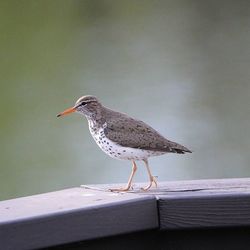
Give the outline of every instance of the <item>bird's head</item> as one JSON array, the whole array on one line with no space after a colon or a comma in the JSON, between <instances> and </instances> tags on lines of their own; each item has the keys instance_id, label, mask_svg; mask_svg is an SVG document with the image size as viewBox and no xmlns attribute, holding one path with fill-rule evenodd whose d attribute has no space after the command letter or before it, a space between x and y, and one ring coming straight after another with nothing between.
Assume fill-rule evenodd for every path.
<instances>
[{"instance_id":1,"label":"bird's head","mask_svg":"<svg viewBox=\"0 0 250 250\"><path fill-rule=\"evenodd\" d=\"M101 104L95 96L87 95L85 96L83 96L78 99L73 107L69 108L62 112L57 115L57 117L58 117L75 112L79 113L86 116L88 118L94 118L98 115L100 111L102 106Z\"/></svg>"}]
</instances>

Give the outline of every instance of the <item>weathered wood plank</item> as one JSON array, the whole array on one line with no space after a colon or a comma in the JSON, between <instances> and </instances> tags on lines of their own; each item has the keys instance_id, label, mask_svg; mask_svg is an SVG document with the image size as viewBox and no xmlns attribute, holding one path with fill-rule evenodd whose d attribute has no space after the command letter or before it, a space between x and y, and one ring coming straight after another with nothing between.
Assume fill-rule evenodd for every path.
<instances>
[{"instance_id":1,"label":"weathered wood plank","mask_svg":"<svg viewBox=\"0 0 250 250\"><path fill-rule=\"evenodd\" d=\"M212 227L216 228L221 227L235 227L250 226L250 194L246 194L227 194L221 195L215 194L205 195L188 195L180 197L159 196L158 205L160 220L160 229L184 229L207 228Z\"/></svg>"},{"instance_id":2,"label":"weathered wood plank","mask_svg":"<svg viewBox=\"0 0 250 250\"><path fill-rule=\"evenodd\" d=\"M205 180L189 181L167 182L159 183L159 187L146 192L139 190L144 184L136 184L130 193L112 193L106 189L120 185L100 185L87 188L76 188L0 202L0 246L4 249L32 249L76 242L139 231L158 229L166 230L179 229L183 231L187 229L214 228L232 228L250 226L250 178L243 179ZM158 226L158 217L160 222Z\"/></svg>"},{"instance_id":3,"label":"weathered wood plank","mask_svg":"<svg viewBox=\"0 0 250 250\"><path fill-rule=\"evenodd\" d=\"M158 227L158 222L156 202L155 198L151 196L144 197L132 194L121 194L76 188L44 194L4 201L0 202L0 248L5 250L12 249L31 249L45 247L96 238L156 228Z\"/></svg>"},{"instance_id":4,"label":"weathered wood plank","mask_svg":"<svg viewBox=\"0 0 250 250\"><path fill-rule=\"evenodd\" d=\"M146 184L136 184L131 192L132 193L143 196L152 195L156 196L158 201L158 205L160 228L164 230L169 229L188 229L219 227L231 227L250 226L250 178L237 178L233 179L196 180L188 181L183 181L165 182L159 183L158 188L152 188L149 192L145 192L139 189ZM106 189L112 187L109 185L99 185L99 188Z\"/></svg>"},{"instance_id":5,"label":"weathered wood plank","mask_svg":"<svg viewBox=\"0 0 250 250\"><path fill-rule=\"evenodd\" d=\"M129 193L133 193L141 195L153 195L158 197L162 195L174 196L178 195L179 196L184 196L192 194L193 195L198 195L219 194L223 194L230 193L228 194L237 193L250 193L250 178L233 178L229 179L209 179L197 180L177 181L159 182L157 188L153 188L146 192L139 189L148 183L137 183L133 185L133 190L129 191ZM122 186L125 184L107 184L103 185L97 185L89 186L94 188L98 187L99 189L104 191L118 186Z\"/></svg>"},{"instance_id":6,"label":"weathered wood plank","mask_svg":"<svg viewBox=\"0 0 250 250\"><path fill-rule=\"evenodd\" d=\"M190 229L203 228L234 227L250 226L250 178L241 178L239 179L228 179L208 180L186 181L178 182L162 183L158 193L152 192L157 196L160 221L160 229Z\"/></svg>"}]
</instances>

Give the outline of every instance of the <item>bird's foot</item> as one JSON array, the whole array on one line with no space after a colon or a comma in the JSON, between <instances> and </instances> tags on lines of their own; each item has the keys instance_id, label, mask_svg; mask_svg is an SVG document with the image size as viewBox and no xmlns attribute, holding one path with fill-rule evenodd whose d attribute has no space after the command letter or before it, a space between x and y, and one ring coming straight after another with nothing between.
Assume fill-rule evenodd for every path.
<instances>
[{"instance_id":1,"label":"bird's foot","mask_svg":"<svg viewBox=\"0 0 250 250\"><path fill-rule=\"evenodd\" d=\"M157 181L156 177L152 176L150 178L150 183L145 187L141 188L141 190L146 191L147 191L151 188L152 184L155 184L155 187L157 187Z\"/></svg>"},{"instance_id":2,"label":"bird's foot","mask_svg":"<svg viewBox=\"0 0 250 250\"><path fill-rule=\"evenodd\" d=\"M112 189L114 188L110 189L109 190L109 191L114 192L126 192L130 190L130 189L134 189L130 187L132 186L127 186L123 188L116 188Z\"/></svg>"}]
</instances>

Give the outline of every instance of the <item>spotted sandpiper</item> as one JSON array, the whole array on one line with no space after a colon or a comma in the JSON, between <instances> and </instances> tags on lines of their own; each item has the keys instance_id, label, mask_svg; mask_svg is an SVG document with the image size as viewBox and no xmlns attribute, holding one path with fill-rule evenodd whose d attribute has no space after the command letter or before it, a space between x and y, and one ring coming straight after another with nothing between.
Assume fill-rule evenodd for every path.
<instances>
[{"instance_id":1,"label":"spotted sandpiper","mask_svg":"<svg viewBox=\"0 0 250 250\"><path fill-rule=\"evenodd\" d=\"M183 154L187 152L192 153L189 149L179 144L166 139L151 127L142 121L132 118L125 114L110 109L102 105L95 96L87 95L78 99L73 107L65 110L57 115L58 117L75 112L85 116L87 118L90 132L98 146L107 154L113 158L128 160L132 161L132 171L126 186L122 188L111 189L111 191L126 191L130 190L132 184L132 180L137 169L136 161L140 160L144 161L149 177L149 183L146 187L142 188L145 191L151 188L152 184L158 185L156 179L151 173L148 162L148 157L161 155L167 153L174 153Z\"/></svg>"}]
</instances>

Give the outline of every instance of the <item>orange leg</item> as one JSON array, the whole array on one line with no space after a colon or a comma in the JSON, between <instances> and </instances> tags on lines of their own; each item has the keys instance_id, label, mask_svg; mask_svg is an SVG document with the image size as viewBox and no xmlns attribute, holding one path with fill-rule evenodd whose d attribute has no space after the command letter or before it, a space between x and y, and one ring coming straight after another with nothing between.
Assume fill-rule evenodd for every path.
<instances>
[{"instance_id":1,"label":"orange leg","mask_svg":"<svg viewBox=\"0 0 250 250\"><path fill-rule=\"evenodd\" d=\"M120 192L124 192L129 190L131 187L133 178L137 169L137 165L136 165L135 161L132 160L132 171L128 181L127 185L123 188L110 189L110 191Z\"/></svg>"},{"instance_id":2,"label":"orange leg","mask_svg":"<svg viewBox=\"0 0 250 250\"><path fill-rule=\"evenodd\" d=\"M150 189L153 183L154 185L155 183L156 188L157 186L157 182L156 178L152 175L149 167L148 160L143 160L147 169L147 170L149 177L150 183L145 187L141 189L145 191L146 191Z\"/></svg>"}]
</instances>

